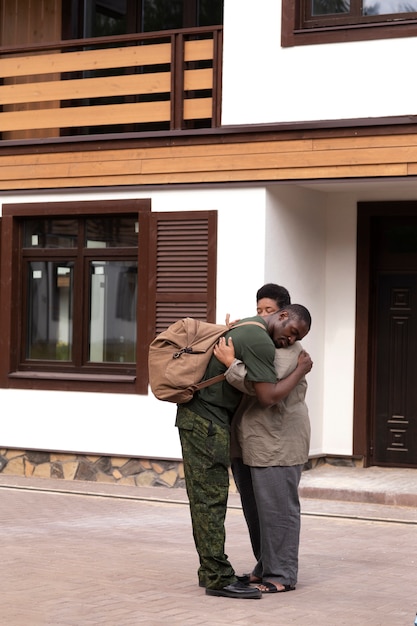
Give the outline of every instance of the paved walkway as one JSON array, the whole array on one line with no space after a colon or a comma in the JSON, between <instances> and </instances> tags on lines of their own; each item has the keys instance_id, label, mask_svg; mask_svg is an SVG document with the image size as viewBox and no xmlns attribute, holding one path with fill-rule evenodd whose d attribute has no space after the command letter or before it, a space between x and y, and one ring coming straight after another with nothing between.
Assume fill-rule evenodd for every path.
<instances>
[{"instance_id":1,"label":"paved walkway","mask_svg":"<svg viewBox=\"0 0 417 626\"><path fill-rule=\"evenodd\" d=\"M183 490L120 488L111 485L0 477L0 542L1 586L0 624L15 626L160 626L169 624L175 626L268 626L272 624L322 626L412 626L417 609L417 516L415 507L387 503L394 492L417 497L417 470L390 470L374 471L327 467L302 474L302 527L299 583L295 592L265 596L260 600L242 600L208 597L197 584L197 560L192 540L188 506ZM253 562L238 496L231 496L227 519L227 552L238 573L247 572ZM315 498L307 498L308 489L315 488ZM336 499L349 492L350 500Z\"/></svg>"}]
</instances>

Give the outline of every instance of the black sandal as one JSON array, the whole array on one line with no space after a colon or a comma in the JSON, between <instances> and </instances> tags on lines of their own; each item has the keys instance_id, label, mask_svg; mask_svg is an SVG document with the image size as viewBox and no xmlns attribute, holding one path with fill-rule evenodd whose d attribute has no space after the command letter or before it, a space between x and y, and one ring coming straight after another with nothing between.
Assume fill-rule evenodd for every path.
<instances>
[{"instance_id":1,"label":"black sandal","mask_svg":"<svg viewBox=\"0 0 417 626\"><path fill-rule=\"evenodd\" d=\"M262 593L277 593L286 592L290 591L295 590L295 586L291 585L283 585L284 589L278 589L276 585L274 583L267 581L264 582L259 584L257 587ZM265 589L260 589L260 587L265 587Z\"/></svg>"}]
</instances>

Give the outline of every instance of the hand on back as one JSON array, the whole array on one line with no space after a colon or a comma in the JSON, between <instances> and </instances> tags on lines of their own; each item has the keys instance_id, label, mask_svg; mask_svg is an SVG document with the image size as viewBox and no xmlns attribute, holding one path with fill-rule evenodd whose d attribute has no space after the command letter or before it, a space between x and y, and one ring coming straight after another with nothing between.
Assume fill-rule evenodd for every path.
<instances>
[{"instance_id":1,"label":"hand on back","mask_svg":"<svg viewBox=\"0 0 417 626\"><path fill-rule=\"evenodd\" d=\"M313 363L309 354L304 350L302 350L299 355L298 358L298 367L302 370L304 374L306 374L311 371L313 364Z\"/></svg>"},{"instance_id":2,"label":"hand on back","mask_svg":"<svg viewBox=\"0 0 417 626\"><path fill-rule=\"evenodd\" d=\"M235 358L235 352L232 339L230 336L227 343L225 337L221 337L218 342L214 348L214 356L222 363L227 367L231 365Z\"/></svg>"}]
</instances>

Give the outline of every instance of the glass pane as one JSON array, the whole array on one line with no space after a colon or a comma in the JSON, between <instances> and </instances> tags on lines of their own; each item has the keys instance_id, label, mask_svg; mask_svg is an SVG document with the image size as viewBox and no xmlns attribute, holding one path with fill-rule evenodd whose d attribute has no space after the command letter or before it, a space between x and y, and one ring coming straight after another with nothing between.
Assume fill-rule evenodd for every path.
<instances>
[{"instance_id":1,"label":"glass pane","mask_svg":"<svg viewBox=\"0 0 417 626\"><path fill-rule=\"evenodd\" d=\"M138 247L138 220L137 216L121 217L103 217L91 218L86 220L86 247L91 248L124 247Z\"/></svg>"},{"instance_id":2,"label":"glass pane","mask_svg":"<svg viewBox=\"0 0 417 626\"><path fill-rule=\"evenodd\" d=\"M127 362L132 363L136 362L136 313L137 291L137 261L101 261L97 260L90 263L89 281L90 297L89 362Z\"/></svg>"},{"instance_id":3,"label":"glass pane","mask_svg":"<svg viewBox=\"0 0 417 626\"><path fill-rule=\"evenodd\" d=\"M41 261L33 261L28 263L28 276L27 283L28 305L26 359L55 360L71 361L72 345L73 272L73 264L65 262Z\"/></svg>"},{"instance_id":4,"label":"glass pane","mask_svg":"<svg viewBox=\"0 0 417 626\"><path fill-rule=\"evenodd\" d=\"M25 220L24 227L23 247L28 248L73 248L77 246L77 237L78 231L77 220L73 219L60 218L58 219L31 219Z\"/></svg>"},{"instance_id":5,"label":"glass pane","mask_svg":"<svg viewBox=\"0 0 417 626\"><path fill-rule=\"evenodd\" d=\"M85 28L85 37L91 37L110 36L124 34L127 32L126 25L126 10L127 0L115 0L99 1L91 2L86 3L90 13L86 13Z\"/></svg>"},{"instance_id":6,"label":"glass pane","mask_svg":"<svg viewBox=\"0 0 417 626\"><path fill-rule=\"evenodd\" d=\"M143 0L143 31L145 32L183 28L183 0Z\"/></svg>"},{"instance_id":7,"label":"glass pane","mask_svg":"<svg viewBox=\"0 0 417 626\"><path fill-rule=\"evenodd\" d=\"M417 12L417 0L375 0L363 0L363 7L362 11L363 15L371 15L392 14L413 12Z\"/></svg>"},{"instance_id":8,"label":"glass pane","mask_svg":"<svg viewBox=\"0 0 417 626\"><path fill-rule=\"evenodd\" d=\"M198 5L199 11L199 15L198 26L207 26L218 25L223 24L223 0L200 0Z\"/></svg>"},{"instance_id":9,"label":"glass pane","mask_svg":"<svg viewBox=\"0 0 417 626\"><path fill-rule=\"evenodd\" d=\"M327 15L345 13L350 13L350 0L312 0L311 8L313 16L322 15Z\"/></svg>"}]
</instances>

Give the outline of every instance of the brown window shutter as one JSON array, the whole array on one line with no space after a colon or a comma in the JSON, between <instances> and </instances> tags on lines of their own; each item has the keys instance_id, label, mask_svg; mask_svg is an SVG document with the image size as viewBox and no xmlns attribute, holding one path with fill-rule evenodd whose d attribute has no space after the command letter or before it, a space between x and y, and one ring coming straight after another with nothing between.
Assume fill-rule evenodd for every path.
<instances>
[{"instance_id":1,"label":"brown window shutter","mask_svg":"<svg viewBox=\"0 0 417 626\"><path fill-rule=\"evenodd\" d=\"M215 322L217 239L217 211L191 212L164 213L151 213L151 219L149 289L149 296L153 293L155 298L154 305L149 307L150 316L153 323L153 336L178 319L188 316L208 321Z\"/></svg>"}]
</instances>

